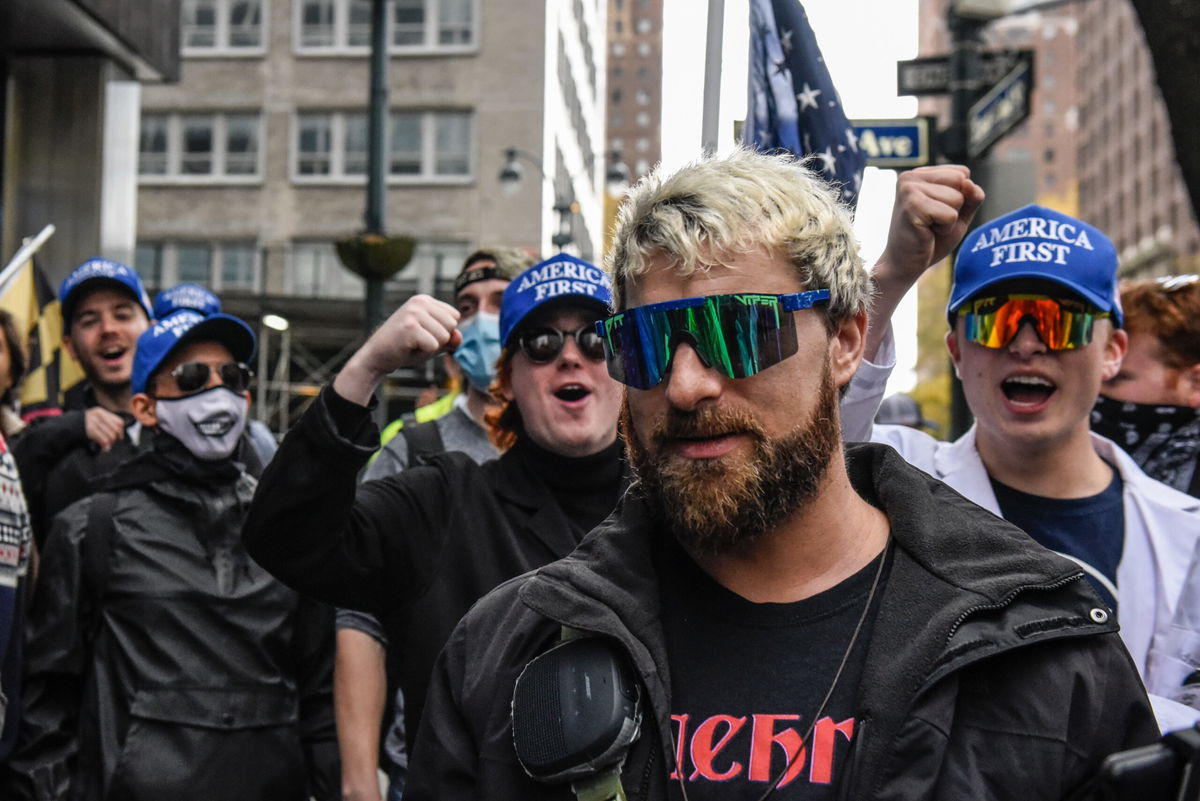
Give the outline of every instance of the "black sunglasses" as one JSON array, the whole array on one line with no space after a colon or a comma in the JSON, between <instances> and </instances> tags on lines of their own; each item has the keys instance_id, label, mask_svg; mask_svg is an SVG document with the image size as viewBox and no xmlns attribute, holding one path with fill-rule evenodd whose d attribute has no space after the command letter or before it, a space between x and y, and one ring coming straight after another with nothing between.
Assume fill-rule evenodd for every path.
<instances>
[{"instance_id":1,"label":"black sunglasses","mask_svg":"<svg viewBox=\"0 0 1200 801\"><path fill-rule=\"evenodd\" d=\"M230 390L240 393L248 389L253 373L246 364L238 362L226 362L214 368L204 362L188 362L179 365L169 373L182 393L189 394L202 390L207 386L213 369L215 369L223 384Z\"/></svg>"},{"instance_id":2,"label":"black sunglasses","mask_svg":"<svg viewBox=\"0 0 1200 801\"><path fill-rule=\"evenodd\" d=\"M574 331L564 331L551 327L532 328L521 332L517 335L517 345L530 361L539 364L549 363L555 360L563 349L567 337L573 338L581 353L590 360L599 362L604 360L603 340L596 331L593 322Z\"/></svg>"}]
</instances>

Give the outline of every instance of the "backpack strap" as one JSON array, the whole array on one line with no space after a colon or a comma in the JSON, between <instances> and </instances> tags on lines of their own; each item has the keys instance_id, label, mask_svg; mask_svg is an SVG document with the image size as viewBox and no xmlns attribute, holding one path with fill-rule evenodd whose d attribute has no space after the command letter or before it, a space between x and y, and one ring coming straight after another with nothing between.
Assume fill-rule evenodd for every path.
<instances>
[{"instance_id":1,"label":"backpack strap","mask_svg":"<svg viewBox=\"0 0 1200 801\"><path fill-rule=\"evenodd\" d=\"M404 437L408 450L408 462L410 466L424 463L431 457L445 451L444 445L436 419L421 423L405 424L400 433Z\"/></svg>"},{"instance_id":2,"label":"backpack strap","mask_svg":"<svg viewBox=\"0 0 1200 801\"><path fill-rule=\"evenodd\" d=\"M91 642L99 631L101 618L100 607L111 567L111 556L115 546L115 528L113 513L116 503L116 493L109 491L100 491L91 496L89 505L86 530L81 543L81 601L86 622L85 637Z\"/></svg>"}]
</instances>

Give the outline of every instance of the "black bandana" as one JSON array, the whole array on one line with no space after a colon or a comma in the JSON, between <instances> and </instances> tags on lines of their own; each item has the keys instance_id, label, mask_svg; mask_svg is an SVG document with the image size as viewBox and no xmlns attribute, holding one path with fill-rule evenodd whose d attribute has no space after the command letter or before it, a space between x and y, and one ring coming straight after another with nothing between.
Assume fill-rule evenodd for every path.
<instances>
[{"instance_id":1,"label":"black bandana","mask_svg":"<svg viewBox=\"0 0 1200 801\"><path fill-rule=\"evenodd\" d=\"M1112 440L1129 453L1148 475L1179 490L1200 497L1200 475L1196 469L1200 460L1200 409L1190 407L1123 402L1100 396L1092 411L1091 426L1096 433Z\"/></svg>"},{"instance_id":2,"label":"black bandana","mask_svg":"<svg viewBox=\"0 0 1200 801\"><path fill-rule=\"evenodd\" d=\"M485 267L472 269L462 273L457 277L454 288L455 294L462 291L462 289L471 284L480 281L492 279L499 279L509 281L511 277L502 273L500 269L496 267Z\"/></svg>"}]
</instances>

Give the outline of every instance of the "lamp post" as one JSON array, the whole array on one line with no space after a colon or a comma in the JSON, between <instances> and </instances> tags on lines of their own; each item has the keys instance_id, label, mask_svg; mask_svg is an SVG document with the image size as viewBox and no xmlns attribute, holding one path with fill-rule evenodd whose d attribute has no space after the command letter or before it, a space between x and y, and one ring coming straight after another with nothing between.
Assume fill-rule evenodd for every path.
<instances>
[{"instance_id":1,"label":"lamp post","mask_svg":"<svg viewBox=\"0 0 1200 801\"><path fill-rule=\"evenodd\" d=\"M572 215L580 210L571 187L561 188L545 174L538 159L532 154L514 147L505 148L505 159L498 176L504 190L509 193L517 191L523 183L524 171L520 161L525 161L532 165L545 182L551 187L555 198L552 209L558 216L557 230L551 237L551 242L556 250L563 250L574 241Z\"/></svg>"}]
</instances>

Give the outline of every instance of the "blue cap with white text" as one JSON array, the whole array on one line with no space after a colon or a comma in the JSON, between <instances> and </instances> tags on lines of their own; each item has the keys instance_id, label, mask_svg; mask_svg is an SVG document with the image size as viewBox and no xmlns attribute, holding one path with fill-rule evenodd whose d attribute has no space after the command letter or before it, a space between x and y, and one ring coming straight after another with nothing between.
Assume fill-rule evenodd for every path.
<instances>
[{"instance_id":1,"label":"blue cap with white text","mask_svg":"<svg viewBox=\"0 0 1200 801\"><path fill-rule=\"evenodd\" d=\"M180 309L190 309L205 315L209 315L221 312L222 307L219 299L213 292L198 284L185 282L159 292L155 297L153 306L154 318L162 318Z\"/></svg>"},{"instance_id":2,"label":"blue cap with white text","mask_svg":"<svg viewBox=\"0 0 1200 801\"><path fill-rule=\"evenodd\" d=\"M546 304L567 300L593 302L606 312L612 304L611 282L607 274L596 266L565 253L560 253L520 273L513 279L503 293L500 316L500 337L502 344L507 345L512 334L531 313Z\"/></svg>"},{"instance_id":3,"label":"blue cap with white text","mask_svg":"<svg viewBox=\"0 0 1200 801\"><path fill-rule=\"evenodd\" d=\"M1031 204L982 225L969 233L964 239L955 262L952 287L947 313L951 317L965 302L997 284L1015 279L1041 279L1062 285L1102 311L1112 313L1115 325L1122 325L1117 278L1118 259L1114 245L1099 229L1067 215L1042 206Z\"/></svg>"},{"instance_id":4,"label":"blue cap with white text","mask_svg":"<svg viewBox=\"0 0 1200 801\"><path fill-rule=\"evenodd\" d=\"M181 309L157 321L139 336L132 369L131 388L133 393L145 393L150 378L176 349L190 342L213 341L224 345L236 361L247 363L253 358L256 348L256 341L253 331L239 318L225 314L204 315L190 309Z\"/></svg>"},{"instance_id":5,"label":"blue cap with white text","mask_svg":"<svg viewBox=\"0 0 1200 801\"><path fill-rule=\"evenodd\" d=\"M148 318L153 318L149 298L137 273L125 265L111 260L100 258L92 258L81 264L66 277L60 286L59 298L64 330L69 332L72 323L76 305L85 296L85 290L108 287L132 296L144 310Z\"/></svg>"}]
</instances>

